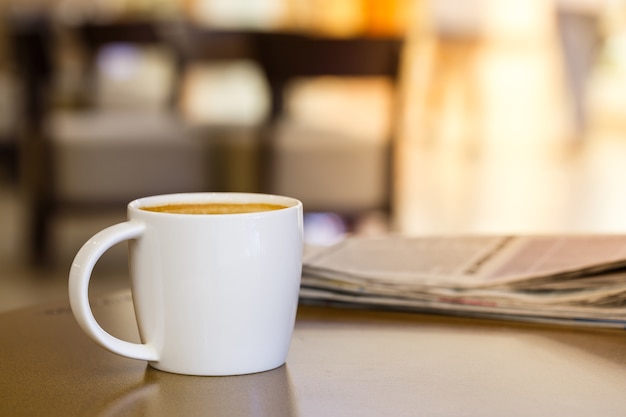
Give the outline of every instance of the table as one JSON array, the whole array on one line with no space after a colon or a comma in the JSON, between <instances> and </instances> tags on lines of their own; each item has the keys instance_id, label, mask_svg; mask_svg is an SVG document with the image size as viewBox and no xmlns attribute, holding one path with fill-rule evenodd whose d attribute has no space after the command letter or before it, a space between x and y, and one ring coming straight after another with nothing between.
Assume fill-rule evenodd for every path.
<instances>
[{"instance_id":1,"label":"table","mask_svg":"<svg viewBox=\"0 0 626 417\"><path fill-rule=\"evenodd\" d=\"M252 375L229 377L195 377L170 374L152 369L144 362L119 357L100 348L83 334L76 323L66 301L0 314L0 415L5 416L222 416L479 416L626 416L626 335L625 331L564 327L394 312L347 310L308 306L300 307L295 331L286 365L272 371ZM121 292L93 300L94 313L102 326L117 336L138 341L129 292Z\"/></svg>"}]
</instances>

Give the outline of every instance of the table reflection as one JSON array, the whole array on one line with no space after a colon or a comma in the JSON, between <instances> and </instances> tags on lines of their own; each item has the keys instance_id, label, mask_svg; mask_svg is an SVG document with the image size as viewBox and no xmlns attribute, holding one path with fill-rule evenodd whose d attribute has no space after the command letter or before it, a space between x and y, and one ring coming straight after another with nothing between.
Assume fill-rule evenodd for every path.
<instances>
[{"instance_id":1,"label":"table reflection","mask_svg":"<svg viewBox=\"0 0 626 417\"><path fill-rule=\"evenodd\" d=\"M172 374L160 371L147 367L144 376L142 384L115 397L100 410L94 414L101 417L120 416L198 416L207 414L218 416L224 415L235 416L297 416L297 411L287 367L283 366L270 371L249 375L222 377L203 377Z\"/></svg>"}]
</instances>

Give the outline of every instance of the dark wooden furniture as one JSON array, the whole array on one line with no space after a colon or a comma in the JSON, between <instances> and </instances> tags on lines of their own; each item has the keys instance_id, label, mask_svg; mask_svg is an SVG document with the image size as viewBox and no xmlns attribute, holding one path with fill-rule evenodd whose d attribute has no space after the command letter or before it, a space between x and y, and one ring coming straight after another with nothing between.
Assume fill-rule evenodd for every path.
<instances>
[{"instance_id":1,"label":"dark wooden furniture","mask_svg":"<svg viewBox=\"0 0 626 417\"><path fill-rule=\"evenodd\" d=\"M25 94L22 128L19 135L20 177L25 201L26 229L30 261L41 265L50 260L51 221L58 212L67 209L86 212L105 206L123 210L126 201L113 201L98 205L90 204L83 205L81 201L65 201L59 197L55 185L58 164L54 157L53 144L48 124L51 115L55 110L51 100L53 89L52 81L57 74L53 56L55 48L60 47L57 36L57 30L46 16L40 15L24 20L11 20L12 47L16 52L16 61ZM96 66L95 61L100 48L120 41L136 45L150 45L165 44L160 27L152 22L135 21L110 24L85 23L74 27L63 28L77 39L84 54L86 66L81 81L83 87L76 101L80 107L77 111L88 110L94 106L93 94L94 88L91 75Z\"/></svg>"},{"instance_id":2,"label":"dark wooden furniture","mask_svg":"<svg viewBox=\"0 0 626 417\"><path fill-rule=\"evenodd\" d=\"M365 37L341 38L324 37L290 33L258 33L254 38L256 57L264 72L271 89L271 110L264 142L263 162L265 179L264 183L266 191L273 192L271 187L276 146L273 140L273 129L279 121L285 110L285 92L290 83L296 79L326 76L358 78L369 77L385 77L391 81L397 91L398 86L400 59L404 40L399 38ZM392 211L393 191L393 158L395 147L395 133L392 129L388 134L383 175L386 186L384 201L376 209L383 211L390 217ZM353 220L363 213L359 213L363 208L346 209L342 207L342 215L350 227ZM337 207L325 207L317 208L331 212L336 211ZM319 169L324 170L324 163L320 160ZM390 110L396 115L395 108Z\"/></svg>"},{"instance_id":3,"label":"dark wooden furniture","mask_svg":"<svg viewBox=\"0 0 626 417\"><path fill-rule=\"evenodd\" d=\"M383 76L397 82L399 74L400 55L403 43L401 38L362 37L356 38L337 38L321 37L290 33L257 33L254 38L256 56L266 76L272 91L272 104L271 119L276 119L284 110L284 92L287 85L295 78L326 76L360 77Z\"/></svg>"},{"instance_id":4,"label":"dark wooden furniture","mask_svg":"<svg viewBox=\"0 0 626 417\"><path fill-rule=\"evenodd\" d=\"M259 135L262 150L259 176L262 180L258 191L268 191L265 181L272 169L273 127L284 110L283 96L285 88L294 78L330 75L355 77L384 76L397 81L402 39L358 38L343 39L318 37L289 33L218 31L200 28L184 22L114 22L110 23L86 23L74 29L86 51L89 63L93 64L94 58L101 47L114 42L127 42L139 44L159 44L171 48L177 58L177 74L182 74L189 64L196 62L246 58L256 60L262 69L271 88L271 112L267 125L260 128ZM37 262L44 263L49 255L50 217L62 204L54 193L54 163L51 159L50 143L44 128L50 110L48 106L49 82L54 70L50 56L54 40L49 25L33 24L21 29L15 43L21 54L20 65L24 73L23 81L27 90L26 123L28 132L22 136L22 170L25 174L29 212L28 221L31 258ZM388 182L391 183L393 140L389 140ZM171 100L173 112L181 90L174 85ZM391 194L388 199L385 209L390 210ZM86 106L91 105L86 98Z\"/></svg>"}]
</instances>

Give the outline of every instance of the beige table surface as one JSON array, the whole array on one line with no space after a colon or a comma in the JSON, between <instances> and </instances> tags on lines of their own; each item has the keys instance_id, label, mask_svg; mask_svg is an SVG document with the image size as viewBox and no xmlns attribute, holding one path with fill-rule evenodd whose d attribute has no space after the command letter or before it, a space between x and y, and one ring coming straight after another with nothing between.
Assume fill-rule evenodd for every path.
<instances>
[{"instance_id":1,"label":"beige table surface","mask_svg":"<svg viewBox=\"0 0 626 417\"><path fill-rule=\"evenodd\" d=\"M253 375L233 377L193 377L170 374L154 370L144 362L122 358L101 349L83 334L76 324L66 302L0 314L0 416L350 416L626 416L626 333L622 330L598 330L400 313L333 309L301 306L287 364L275 370ZM123 292L94 301L94 311L101 324L117 336L138 341L129 293Z\"/></svg>"}]
</instances>

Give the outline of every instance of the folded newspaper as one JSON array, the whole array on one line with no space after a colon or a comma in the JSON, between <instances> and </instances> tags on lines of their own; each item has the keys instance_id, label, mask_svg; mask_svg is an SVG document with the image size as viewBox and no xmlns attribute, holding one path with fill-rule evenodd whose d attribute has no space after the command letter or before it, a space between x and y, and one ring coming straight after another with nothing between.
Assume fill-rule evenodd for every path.
<instances>
[{"instance_id":1,"label":"folded newspaper","mask_svg":"<svg viewBox=\"0 0 626 417\"><path fill-rule=\"evenodd\" d=\"M300 298L303 303L396 309L436 313L530 321L626 328L626 235L516 236L470 236L406 237L393 235L379 238L351 237L331 247L321 248L305 254Z\"/></svg>"}]
</instances>

